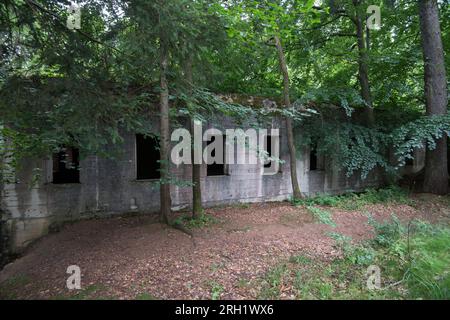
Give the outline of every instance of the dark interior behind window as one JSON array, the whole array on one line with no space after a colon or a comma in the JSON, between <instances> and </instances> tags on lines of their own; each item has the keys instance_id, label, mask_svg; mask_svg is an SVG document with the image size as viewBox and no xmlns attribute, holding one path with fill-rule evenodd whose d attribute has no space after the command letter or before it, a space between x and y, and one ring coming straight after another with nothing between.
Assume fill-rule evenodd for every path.
<instances>
[{"instance_id":1,"label":"dark interior behind window","mask_svg":"<svg viewBox=\"0 0 450 320\"><path fill-rule=\"evenodd\" d=\"M79 149L67 147L62 149L59 153L55 153L53 156L53 184L63 184L78 183L80 182L79 161Z\"/></svg>"},{"instance_id":2,"label":"dark interior behind window","mask_svg":"<svg viewBox=\"0 0 450 320\"><path fill-rule=\"evenodd\" d=\"M266 136L267 140L266 149L268 157L272 157L272 137L270 136ZM267 163L264 164L264 168L270 168L272 164L272 161L270 160L268 160Z\"/></svg>"},{"instance_id":3,"label":"dark interior behind window","mask_svg":"<svg viewBox=\"0 0 450 320\"><path fill-rule=\"evenodd\" d=\"M224 160L225 158L225 139L224 137L223 153L224 159L222 159L222 163L220 164L219 164L215 162L212 164L208 164L207 167L207 176L221 176L226 175L225 168ZM210 141L208 142L208 146L209 145L214 142L216 137L212 136ZM210 153L212 157L215 157L215 154L216 150L214 150Z\"/></svg>"},{"instance_id":4,"label":"dark interior behind window","mask_svg":"<svg viewBox=\"0 0 450 320\"><path fill-rule=\"evenodd\" d=\"M159 142L157 138L152 137L148 137L141 134L136 134L136 154L137 176L137 180L160 179L160 166L159 161L160 157L159 150Z\"/></svg>"}]
</instances>

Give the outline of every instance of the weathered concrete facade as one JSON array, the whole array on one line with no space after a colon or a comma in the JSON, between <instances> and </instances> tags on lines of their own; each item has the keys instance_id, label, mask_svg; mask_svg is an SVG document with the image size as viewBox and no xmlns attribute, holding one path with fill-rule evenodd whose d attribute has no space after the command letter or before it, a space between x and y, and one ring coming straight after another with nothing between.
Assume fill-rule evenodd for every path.
<instances>
[{"instance_id":1,"label":"weathered concrete facade","mask_svg":"<svg viewBox=\"0 0 450 320\"><path fill-rule=\"evenodd\" d=\"M52 225L67 221L132 212L150 214L159 211L159 190L154 181L138 181L136 174L136 137L134 133L124 133L125 142L122 155L115 160L99 158L93 155L80 161L80 183L64 184L52 184L52 159L31 160L25 161L20 171L15 174L15 182L4 183L1 194L2 230L3 244L7 242L8 252L19 252L34 240L47 233ZM210 206L243 202L280 201L288 199L292 193L286 135L280 121L274 121L273 127L280 128L280 158L285 161L280 166L280 172L274 175L262 175L263 165L244 165L232 164L226 166L226 176L206 176L206 165L202 165L202 191L204 206ZM310 170L310 150L298 150L300 155L297 160L298 176L302 192L307 195L323 193L336 194L350 190L358 191L371 186L378 186L382 184L382 176L372 173L364 182L356 175L348 179L344 172L338 170L336 164L325 158L323 170ZM192 196L190 187L182 187L171 185L171 193L174 210L190 206ZM191 165L176 166L172 164L172 174L180 180L191 180ZM41 174L37 184L31 186L30 181L37 167ZM224 121L232 129L232 121Z\"/></svg>"}]
</instances>

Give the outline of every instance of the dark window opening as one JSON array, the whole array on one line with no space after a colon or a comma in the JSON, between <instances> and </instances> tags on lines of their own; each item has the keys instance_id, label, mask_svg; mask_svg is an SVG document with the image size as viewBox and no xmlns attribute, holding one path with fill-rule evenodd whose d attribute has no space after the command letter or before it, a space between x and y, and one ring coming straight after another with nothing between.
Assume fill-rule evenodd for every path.
<instances>
[{"instance_id":1,"label":"dark window opening","mask_svg":"<svg viewBox=\"0 0 450 320\"><path fill-rule=\"evenodd\" d=\"M214 162L213 164L207 164L207 176L221 176L226 175L225 168L225 138L223 138L223 158L221 162L223 163L218 163ZM207 145L209 145L215 141L216 137L212 136L210 141L209 141ZM211 157L215 157L216 155L216 151L214 148L211 153Z\"/></svg>"},{"instance_id":2,"label":"dark window opening","mask_svg":"<svg viewBox=\"0 0 450 320\"><path fill-rule=\"evenodd\" d=\"M405 162L405 165L408 166L414 166L414 159L407 158Z\"/></svg>"},{"instance_id":3,"label":"dark window opening","mask_svg":"<svg viewBox=\"0 0 450 320\"><path fill-rule=\"evenodd\" d=\"M60 152L53 155L53 184L61 184L80 183L79 160L79 150L75 148L63 148Z\"/></svg>"},{"instance_id":4,"label":"dark window opening","mask_svg":"<svg viewBox=\"0 0 450 320\"><path fill-rule=\"evenodd\" d=\"M160 165L159 161L160 157L159 148L159 142L157 138L145 136L141 134L136 134L136 156L137 176L137 180L141 180L160 179Z\"/></svg>"},{"instance_id":5,"label":"dark window opening","mask_svg":"<svg viewBox=\"0 0 450 320\"><path fill-rule=\"evenodd\" d=\"M310 152L310 171L313 171L318 170L318 159L317 152L316 148L312 148Z\"/></svg>"},{"instance_id":6,"label":"dark window opening","mask_svg":"<svg viewBox=\"0 0 450 320\"><path fill-rule=\"evenodd\" d=\"M310 164L310 168L309 166L310 171L323 171L324 169L324 158L323 156L318 154L316 145L312 146L311 145L310 154L310 160L309 158Z\"/></svg>"},{"instance_id":7,"label":"dark window opening","mask_svg":"<svg viewBox=\"0 0 450 320\"><path fill-rule=\"evenodd\" d=\"M267 155L269 158L272 157L272 138L271 136L267 136L266 143L267 141L266 148ZM272 165L272 160L266 160L268 161L264 164L264 168L270 168Z\"/></svg>"}]
</instances>

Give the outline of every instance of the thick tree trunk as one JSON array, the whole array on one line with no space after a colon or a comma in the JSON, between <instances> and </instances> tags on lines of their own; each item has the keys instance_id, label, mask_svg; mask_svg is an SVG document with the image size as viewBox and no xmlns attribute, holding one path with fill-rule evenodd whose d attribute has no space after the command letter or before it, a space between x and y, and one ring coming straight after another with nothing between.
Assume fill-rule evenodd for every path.
<instances>
[{"instance_id":1,"label":"thick tree trunk","mask_svg":"<svg viewBox=\"0 0 450 320\"><path fill-rule=\"evenodd\" d=\"M421 29L423 53L425 68L424 76L425 84L425 92L427 115L443 115L447 113L447 106L448 102L446 72L445 67L443 47L441 36L438 5L436 0L419 0L419 7L420 23ZM446 194L448 191L448 181L449 177L447 163L447 137L437 140L437 148L434 150L427 150L424 184L423 191L438 194Z\"/></svg>"},{"instance_id":2,"label":"thick tree trunk","mask_svg":"<svg viewBox=\"0 0 450 320\"><path fill-rule=\"evenodd\" d=\"M202 212L202 205L201 182L201 165L195 163L195 145L196 144L192 143L191 151L192 167L192 192L193 196L192 209L192 218L194 219L200 216ZM192 61L192 57L190 55L187 59L185 67L185 72L186 80L188 84L188 93L190 97L192 95L193 81ZM190 127L191 137L194 137L194 133L195 129L194 119L190 119Z\"/></svg>"},{"instance_id":3,"label":"thick tree trunk","mask_svg":"<svg viewBox=\"0 0 450 320\"><path fill-rule=\"evenodd\" d=\"M296 158L296 151L294 141L294 137L292 119L286 117L286 124L287 134L288 146L290 157L290 165L291 179L293 191L293 195L295 199L299 199L303 197L300 188L298 181L297 173ZM280 65L283 77L283 93L285 106L288 108L291 106L289 90L290 83L288 70L286 60L281 42L278 36L275 36L275 43L277 48L279 60Z\"/></svg>"},{"instance_id":4,"label":"thick tree trunk","mask_svg":"<svg viewBox=\"0 0 450 320\"><path fill-rule=\"evenodd\" d=\"M169 179L170 161L169 157L170 151L170 138L169 107L169 93L167 77L168 59L169 56L167 46L163 38L161 38L160 51L160 98L160 164L161 174L160 197L160 221L163 223L169 224L169 219L171 211L171 200Z\"/></svg>"},{"instance_id":5,"label":"thick tree trunk","mask_svg":"<svg viewBox=\"0 0 450 320\"><path fill-rule=\"evenodd\" d=\"M365 103L365 107L366 123L369 126L373 126L375 121L373 107L370 84L369 79L368 62L367 45L365 38L364 32L365 28L363 19L360 11L360 7L361 3L360 0L353 0L353 3L356 10L356 15L353 21L356 27L357 40L358 50L358 77L360 85L361 91L361 95Z\"/></svg>"}]
</instances>

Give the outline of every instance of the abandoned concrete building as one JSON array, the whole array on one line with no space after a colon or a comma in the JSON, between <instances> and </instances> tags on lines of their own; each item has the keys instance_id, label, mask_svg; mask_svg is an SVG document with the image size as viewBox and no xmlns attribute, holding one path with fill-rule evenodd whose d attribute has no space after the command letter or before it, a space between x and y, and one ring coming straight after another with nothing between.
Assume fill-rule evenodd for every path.
<instances>
[{"instance_id":1,"label":"abandoned concrete building","mask_svg":"<svg viewBox=\"0 0 450 320\"><path fill-rule=\"evenodd\" d=\"M157 140L127 131L124 135L123 153L116 159L106 159L95 156L89 156L80 160L78 150L71 148L47 158L23 161L20 171L14 173L14 181L4 182L1 188L1 237L3 252L18 253L33 241L46 234L52 225L64 222L134 212L148 215L159 211L159 187L155 182L159 180ZM273 119L273 128L280 128L280 158L282 162L277 173L273 175L262 175L261 172L267 164L248 165L232 164L222 164L202 165L202 199L205 207L227 204L288 200L292 193L289 165L289 155L283 123L280 119ZM383 184L383 176L375 171L363 181L357 174L349 178L332 160L316 154L312 148L306 148L298 151L297 168L298 178L302 192L306 195L311 195L323 193L336 194L348 191L361 191L370 186L379 186ZM186 208L191 205L192 187L171 185L171 196L174 210ZM172 165L171 174L179 180L191 181L191 165ZM419 156L409 166L417 172L423 165L423 159ZM32 186L31 181L37 167L40 173L39 180ZM236 125L229 119L224 119L223 123L230 128Z\"/></svg>"}]
</instances>

